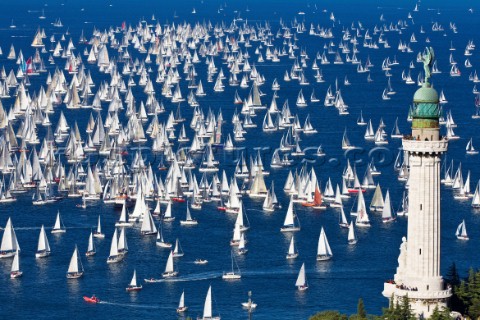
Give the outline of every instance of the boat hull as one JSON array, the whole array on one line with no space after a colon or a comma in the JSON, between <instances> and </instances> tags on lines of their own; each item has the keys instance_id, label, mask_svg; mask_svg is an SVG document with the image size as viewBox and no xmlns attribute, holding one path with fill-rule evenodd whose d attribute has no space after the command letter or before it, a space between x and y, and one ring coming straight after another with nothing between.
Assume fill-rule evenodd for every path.
<instances>
[{"instance_id":1,"label":"boat hull","mask_svg":"<svg viewBox=\"0 0 480 320\"><path fill-rule=\"evenodd\" d=\"M83 276L83 272L76 272L74 273L67 273L67 276L66 274L67 279L77 279L82 277Z\"/></svg>"}]
</instances>

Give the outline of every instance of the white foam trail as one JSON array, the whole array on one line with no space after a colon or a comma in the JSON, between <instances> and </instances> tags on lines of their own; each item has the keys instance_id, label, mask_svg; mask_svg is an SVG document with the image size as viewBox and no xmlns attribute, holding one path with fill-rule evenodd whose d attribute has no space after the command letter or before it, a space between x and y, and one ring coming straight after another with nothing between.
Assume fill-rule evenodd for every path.
<instances>
[{"instance_id":1,"label":"white foam trail","mask_svg":"<svg viewBox=\"0 0 480 320\"><path fill-rule=\"evenodd\" d=\"M194 274L173 278L169 278L159 279L154 282L154 283L173 282L179 282L196 281L209 280L218 278L222 277L220 273L204 273L200 274Z\"/></svg>"},{"instance_id":2,"label":"white foam trail","mask_svg":"<svg viewBox=\"0 0 480 320\"><path fill-rule=\"evenodd\" d=\"M101 301L97 303L100 304L102 304L118 306L125 307L137 308L150 309L172 309L172 307L161 306L153 305L143 305L128 303L120 303L104 301Z\"/></svg>"}]
</instances>

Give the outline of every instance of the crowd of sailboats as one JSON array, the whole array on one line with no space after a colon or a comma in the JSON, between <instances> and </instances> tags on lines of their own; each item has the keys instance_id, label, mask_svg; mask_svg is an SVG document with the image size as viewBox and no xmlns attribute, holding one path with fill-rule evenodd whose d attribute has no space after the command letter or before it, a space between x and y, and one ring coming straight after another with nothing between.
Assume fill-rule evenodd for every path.
<instances>
[{"instance_id":1,"label":"crowd of sailboats","mask_svg":"<svg viewBox=\"0 0 480 320\"><path fill-rule=\"evenodd\" d=\"M238 259L257 247L249 232L262 232L249 218L253 209L268 217L285 217L273 227L287 239L281 259L294 263L304 257L298 242L311 225L304 223L312 216L335 215L346 247L361 246L364 232L381 225L392 227L397 218L408 216L408 193L397 194L393 187L381 189L384 177L373 160L364 166L346 159L342 174L321 171L308 160L324 158L330 144L323 145L325 114L348 123L334 138L338 152L354 151L363 143L368 146L396 146L403 137L401 121L359 111L351 93L361 80L366 86L374 82L371 74L381 70L381 91L377 95L379 103L391 105L406 87L424 84L425 76L416 64L421 63L421 50L417 43L425 38L423 26L417 31L411 14L407 19L368 28L357 22L340 30L337 26L308 25L295 18L290 24L282 19L275 28L269 22L252 24L238 17L229 24L195 23L163 24L155 20L84 32L74 41L59 18L53 22L54 33L46 26L36 27L30 49L11 44L0 69L0 205L22 200L39 208L50 208L64 198L66 205L74 203L95 219L84 245L74 247L66 275L67 279L80 279L85 273L82 258L92 261L104 247L96 245L105 238L110 247L105 263L116 264L124 261L129 251L128 238L133 231L169 255L158 279L144 279L148 284L181 276L178 259L185 256L178 236L172 235L171 226L207 235L207 226L216 216L206 214L213 207L233 221L228 228L230 261L221 277L225 280L242 280ZM456 169L444 161L442 184L453 190L453 199L460 201L470 200L473 208L480 209L480 182L473 191L470 170L464 179L461 163ZM63 208L57 212L53 227L41 225L35 255L38 260L56 253L55 242L50 246L49 237L67 237L72 219ZM9 217L1 241L0 258L12 258L11 278L22 277L20 246L12 221ZM480 83L474 64L475 43L469 39L464 52L465 62L460 64L452 43L450 47L448 77L457 78L470 69L469 82ZM448 140L460 140L449 103L453 99L444 88L439 94L442 130ZM326 231L332 236L331 226L321 226L314 263L328 263L335 260ZM409 187L409 156L400 150L393 166L403 187ZM89 209L95 205L119 208L114 224L106 224L106 216ZM373 53L392 46L396 34L406 34L407 38L399 40L397 55L374 58ZM299 45L303 32L324 45L316 52ZM301 291L308 290L307 271L303 262L294 285ZM212 312L212 287L207 293L202 319L216 319ZM126 291L140 291L142 287L135 270ZM474 136L467 141L465 151L468 156L478 155ZM463 220L454 234L459 240L469 240ZM352 74L337 73L334 78L328 78L330 67L340 70L352 67ZM278 66L280 72L270 79L264 62ZM474 87L476 97L474 119L480 118L480 92ZM176 312L187 312L183 291ZM275 146L268 159L258 146ZM417 58L404 65L404 55L417 52ZM433 22L432 32L445 32L439 23ZM223 102L222 107L210 104L212 96ZM415 110L412 105L405 120L410 121ZM436 60L431 73L441 74ZM208 261L199 257L194 264L206 265ZM256 151L247 150L252 140ZM226 158L236 158L230 167ZM254 309L251 298L246 306ZM374 61L382 61L375 69ZM353 111L357 122L351 121Z\"/></svg>"}]
</instances>

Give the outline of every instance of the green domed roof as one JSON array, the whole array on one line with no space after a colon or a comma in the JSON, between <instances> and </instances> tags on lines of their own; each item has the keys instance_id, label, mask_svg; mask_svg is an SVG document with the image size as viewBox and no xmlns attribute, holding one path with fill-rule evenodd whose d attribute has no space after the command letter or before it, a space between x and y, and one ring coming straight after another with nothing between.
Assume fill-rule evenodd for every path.
<instances>
[{"instance_id":1,"label":"green domed roof","mask_svg":"<svg viewBox=\"0 0 480 320\"><path fill-rule=\"evenodd\" d=\"M435 104L439 103L439 97L437 91L433 88L429 86L423 86L417 90L414 95L413 101L417 104L422 103L431 103Z\"/></svg>"}]
</instances>

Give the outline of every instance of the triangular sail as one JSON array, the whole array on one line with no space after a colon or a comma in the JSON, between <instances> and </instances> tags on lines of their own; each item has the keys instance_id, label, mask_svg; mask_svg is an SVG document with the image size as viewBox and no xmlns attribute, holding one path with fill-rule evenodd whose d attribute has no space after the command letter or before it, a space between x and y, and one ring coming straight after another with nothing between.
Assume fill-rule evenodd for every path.
<instances>
[{"instance_id":1,"label":"triangular sail","mask_svg":"<svg viewBox=\"0 0 480 320\"><path fill-rule=\"evenodd\" d=\"M305 264L303 263L300 269L296 282L295 286L305 286L306 284Z\"/></svg>"},{"instance_id":2,"label":"triangular sail","mask_svg":"<svg viewBox=\"0 0 480 320\"><path fill-rule=\"evenodd\" d=\"M212 318L212 300L211 285L208 290L204 305L203 316L204 319L207 319Z\"/></svg>"}]
</instances>

